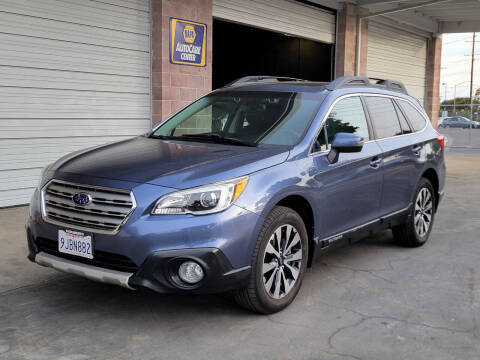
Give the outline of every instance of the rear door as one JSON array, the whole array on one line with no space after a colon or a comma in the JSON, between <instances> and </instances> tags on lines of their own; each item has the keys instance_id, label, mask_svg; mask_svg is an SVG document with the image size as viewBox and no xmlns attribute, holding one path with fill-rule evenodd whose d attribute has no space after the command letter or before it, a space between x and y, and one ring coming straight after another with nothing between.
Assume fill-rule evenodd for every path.
<instances>
[{"instance_id":1,"label":"rear door","mask_svg":"<svg viewBox=\"0 0 480 360\"><path fill-rule=\"evenodd\" d=\"M413 130L396 103L390 97L372 96L364 96L365 100L378 143L382 150L383 164L383 189L381 199L380 212L380 216L385 216L406 209L410 204L415 183L422 166L418 160L423 145L415 143L415 137L411 134Z\"/></svg>"},{"instance_id":2,"label":"rear door","mask_svg":"<svg viewBox=\"0 0 480 360\"><path fill-rule=\"evenodd\" d=\"M373 139L373 135L367 121L362 101L360 96L351 96L339 100L332 108L317 138L313 151L313 167L310 172L315 182L317 188L315 192L320 228L320 237L324 239L344 232L378 218L381 196L382 183L381 148ZM365 142L362 151L357 153L341 153L337 163L330 164L326 158L335 135L340 132L354 133L363 137Z\"/></svg>"}]
</instances>

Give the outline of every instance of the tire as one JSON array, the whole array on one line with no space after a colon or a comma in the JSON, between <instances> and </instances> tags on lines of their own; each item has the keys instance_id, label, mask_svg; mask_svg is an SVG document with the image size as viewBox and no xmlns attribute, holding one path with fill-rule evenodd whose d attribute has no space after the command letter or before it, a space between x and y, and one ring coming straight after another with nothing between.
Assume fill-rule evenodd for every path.
<instances>
[{"instance_id":1,"label":"tire","mask_svg":"<svg viewBox=\"0 0 480 360\"><path fill-rule=\"evenodd\" d=\"M289 305L295 298L301 286L308 262L308 236L304 223L298 213L288 207L276 206L267 217L257 239L252 258L252 269L247 285L234 293L235 300L240 306L261 314L268 314L280 311ZM277 241L278 237L282 238L280 244ZM291 241L284 245L287 238ZM275 252L282 257L276 256ZM275 237L276 233L280 236Z\"/></svg>"},{"instance_id":2,"label":"tire","mask_svg":"<svg viewBox=\"0 0 480 360\"><path fill-rule=\"evenodd\" d=\"M401 245L409 247L418 247L424 245L427 241L433 227L435 215L436 201L434 189L432 185L428 179L422 178L419 183L416 190L413 204L405 224L395 227L392 229L395 240Z\"/></svg>"}]
</instances>

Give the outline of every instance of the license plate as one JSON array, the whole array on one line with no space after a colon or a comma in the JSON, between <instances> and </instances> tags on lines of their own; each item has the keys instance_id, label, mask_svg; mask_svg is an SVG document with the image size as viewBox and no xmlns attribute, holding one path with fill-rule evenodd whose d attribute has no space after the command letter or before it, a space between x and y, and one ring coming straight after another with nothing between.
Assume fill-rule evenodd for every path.
<instances>
[{"instance_id":1,"label":"license plate","mask_svg":"<svg viewBox=\"0 0 480 360\"><path fill-rule=\"evenodd\" d=\"M84 233L70 230L58 230L58 251L62 253L93 259L93 255L92 236L91 234L88 235Z\"/></svg>"}]
</instances>

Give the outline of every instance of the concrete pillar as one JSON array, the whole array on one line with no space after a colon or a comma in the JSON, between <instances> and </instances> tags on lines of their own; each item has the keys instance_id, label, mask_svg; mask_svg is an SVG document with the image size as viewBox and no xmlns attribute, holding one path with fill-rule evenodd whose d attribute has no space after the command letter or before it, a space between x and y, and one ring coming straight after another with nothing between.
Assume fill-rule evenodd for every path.
<instances>
[{"instance_id":1,"label":"concrete pillar","mask_svg":"<svg viewBox=\"0 0 480 360\"><path fill-rule=\"evenodd\" d=\"M435 37L429 40L428 46L427 63L427 81L425 105L425 109L434 127L438 128L438 122L440 103L440 80L441 64L442 42L442 38L440 37Z\"/></svg>"},{"instance_id":2,"label":"concrete pillar","mask_svg":"<svg viewBox=\"0 0 480 360\"><path fill-rule=\"evenodd\" d=\"M212 0L152 0L152 122L154 126L165 119L170 115L211 90L212 74ZM169 57L169 21L170 17L207 24L207 42L206 67L200 67L185 65L171 64Z\"/></svg>"},{"instance_id":3,"label":"concrete pillar","mask_svg":"<svg viewBox=\"0 0 480 360\"><path fill-rule=\"evenodd\" d=\"M357 8L350 3L344 3L344 7L338 12L336 63L336 70L335 77L346 76L351 76L355 75L356 59L357 31ZM367 71L368 28L368 20L362 20L360 43L360 71L359 75L366 75Z\"/></svg>"}]
</instances>

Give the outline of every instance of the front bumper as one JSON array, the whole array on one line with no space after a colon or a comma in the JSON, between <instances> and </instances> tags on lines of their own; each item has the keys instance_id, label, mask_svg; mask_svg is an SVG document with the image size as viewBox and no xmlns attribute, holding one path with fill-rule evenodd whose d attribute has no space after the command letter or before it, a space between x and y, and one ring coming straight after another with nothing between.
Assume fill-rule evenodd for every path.
<instances>
[{"instance_id":1,"label":"front bumper","mask_svg":"<svg viewBox=\"0 0 480 360\"><path fill-rule=\"evenodd\" d=\"M68 228L68 225L60 226L46 222L42 219L39 191L33 195L27 220L27 234L30 260L43 265L105 283L111 283L133 289L148 288L160 293L177 292L212 293L226 291L243 286L250 273L251 254L257 236L260 217L256 214L235 206L231 207L224 212L205 216L150 216L148 211L138 209L116 235L93 233L94 260L67 255L58 252L58 230ZM176 275L180 263L186 259L193 260L202 265L205 276L201 282L192 286L180 281Z\"/></svg>"}]
</instances>

